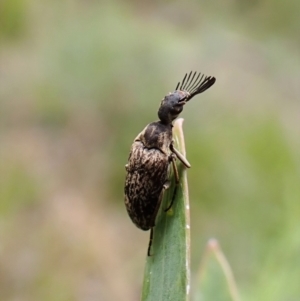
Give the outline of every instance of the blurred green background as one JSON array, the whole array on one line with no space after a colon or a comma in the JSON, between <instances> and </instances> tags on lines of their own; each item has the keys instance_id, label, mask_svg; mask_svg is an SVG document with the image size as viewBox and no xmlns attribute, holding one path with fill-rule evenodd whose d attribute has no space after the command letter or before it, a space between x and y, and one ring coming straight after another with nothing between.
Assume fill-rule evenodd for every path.
<instances>
[{"instance_id":1,"label":"blurred green background","mask_svg":"<svg viewBox=\"0 0 300 301\"><path fill-rule=\"evenodd\" d=\"M144 265L149 233L138 230L129 220L123 202L124 168L132 141L145 125L157 119L157 110L162 97L173 89L187 71L196 70L217 77L217 83L209 90L189 103L182 112L188 158L192 165L188 173L191 202L192 250L192 272L196 273L208 239L214 237L218 239L233 269L243 300L286 301L300 300L300 103L300 23L299 18L300 4L299 0L217 1L74 1L0 0L0 300L89 300L139 300Z\"/></svg>"}]
</instances>

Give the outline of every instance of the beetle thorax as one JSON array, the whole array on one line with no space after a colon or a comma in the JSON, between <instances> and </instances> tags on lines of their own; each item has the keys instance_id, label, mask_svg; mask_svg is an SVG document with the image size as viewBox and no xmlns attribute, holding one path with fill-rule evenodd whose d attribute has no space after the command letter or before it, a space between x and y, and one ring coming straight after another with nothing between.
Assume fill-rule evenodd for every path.
<instances>
[{"instance_id":1,"label":"beetle thorax","mask_svg":"<svg viewBox=\"0 0 300 301\"><path fill-rule=\"evenodd\" d=\"M140 133L136 139L137 140L141 141L146 148L151 149L149 148L154 148L158 149L164 153L167 154L171 153L170 152L170 148L169 148L172 141L172 124L163 124L162 122L158 121L159 122L154 122L147 125L145 129Z\"/></svg>"}]
</instances>

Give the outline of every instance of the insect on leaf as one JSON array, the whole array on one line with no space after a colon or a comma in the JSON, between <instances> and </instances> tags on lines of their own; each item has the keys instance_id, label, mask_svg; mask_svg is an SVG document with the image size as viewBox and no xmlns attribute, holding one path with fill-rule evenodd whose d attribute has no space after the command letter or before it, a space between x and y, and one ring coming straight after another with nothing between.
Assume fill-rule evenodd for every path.
<instances>
[{"instance_id":1,"label":"insect on leaf","mask_svg":"<svg viewBox=\"0 0 300 301\"><path fill-rule=\"evenodd\" d=\"M174 174L171 175L171 187L165 191L161 206L156 219L156 224L154 228L154 238L151 251L151 256L147 256L144 277L142 295L141 301L184 301L189 299L190 285L190 229L189 204L187 180L186 169L181 162L177 160L180 181L172 208L165 212L171 201L175 185ZM185 156L184 138L182 129L183 119L179 117L174 124L174 131L175 147Z\"/></svg>"}]
</instances>

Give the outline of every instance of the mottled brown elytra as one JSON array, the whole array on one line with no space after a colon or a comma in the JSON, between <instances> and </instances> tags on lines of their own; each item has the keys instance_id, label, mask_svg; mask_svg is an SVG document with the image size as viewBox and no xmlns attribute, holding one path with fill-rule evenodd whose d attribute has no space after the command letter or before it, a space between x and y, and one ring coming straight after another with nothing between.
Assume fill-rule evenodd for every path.
<instances>
[{"instance_id":1,"label":"mottled brown elytra","mask_svg":"<svg viewBox=\"0 0 300 301\"><path fill-rule=\"evenodd\" d=\"M174 201L179 180L178 171L175 163L176 157L187 167L191 167L186 158L173 146L172 123L182 111L185 104L196 95L203 92L212 86L216 80L214 77L201 75L196 72L191 72L185 75L181 83L179 82L176 87L174 92L165 96L160 105L158 112L159 121L153 122L147 125L143 131L135 138L130 151L128 162L125 167L127 173L125 183L125 204L129 215L134 224L139 228L145 231L151 229L150 234L150 239L147 253L149 257L153 236L153 230L157 213L159 209L164 191L169 187L168 170L171 163L173 167L176 185L172 197L172 199L166 211L170 209Z\"/></svg>"}]
</instances>

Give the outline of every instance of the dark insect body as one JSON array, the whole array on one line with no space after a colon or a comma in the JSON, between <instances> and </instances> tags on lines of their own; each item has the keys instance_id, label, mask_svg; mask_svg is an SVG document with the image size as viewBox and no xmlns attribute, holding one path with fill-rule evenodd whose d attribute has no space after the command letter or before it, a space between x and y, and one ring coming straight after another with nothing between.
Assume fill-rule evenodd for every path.
<instances>
[{"instance_id":1,"label":"dark insect body","mask_svg":"<svg viewBox=\"0 0 300 301\"><path fill-rule=\"evenodd\" d=\"M182 111L185 104L194 96L205 91L215 83L216 79L212 77L190 72L189 75L186 74L182 82L177 85L175 91L165 96L161 103L158 113L159 121L153 122L147 125L143 131L136 137L132 145L128 161L125 167L127 173L125 183L125 204L129 215L135 225L142 230L147 230L151 229L148 251L148 257L150 254L150 250L153 237L153 228L155 225L155 219L159 209L164 192L169 186L169 181L168 177L170 164L173 167L176 183L171 202L169 206L166 210L170 209L175 198L179 177L175 161L177 157L186 167L191 167L186 158L173 146L172 123Z\"/></svg>"}]
</instances>

